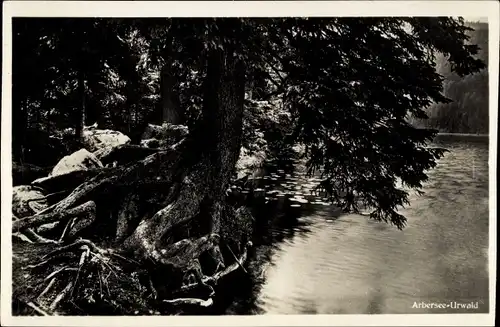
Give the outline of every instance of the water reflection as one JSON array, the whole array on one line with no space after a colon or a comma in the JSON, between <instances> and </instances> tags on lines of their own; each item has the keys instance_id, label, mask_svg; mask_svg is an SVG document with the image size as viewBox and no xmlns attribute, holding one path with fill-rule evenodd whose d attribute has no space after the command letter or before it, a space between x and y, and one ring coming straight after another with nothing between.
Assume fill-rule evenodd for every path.
<instances>
[{"instance_id":1,"label":"water reflection","mask_svg":"<svg viewBox=\"0 0 500 327\"><path fill-rule=\"evenodd\" d=\"M462 142L445 144L451 151L440 162L437 168L431 171L423 196L412 196L411 205L402 212L408 219L408 226L402 231L383 223L379 223L357 215L342 214L332 206L326 205L320 195L313 196L308 193L318 180L307 178L303 173L273 172L247 185L261 194L248 192L248 200L253 203L257 218L267 222L256 232L257 242L249 267L249 275L236 299L226 312L232 314L364 314L393 313L462 312L456 309L412 309L414 302L461 302L478 301L479 307L476 311L461 310L467 313L488 311L488 277L487 258L488 236L488 145Z\"/></svg>"}]
</instances>

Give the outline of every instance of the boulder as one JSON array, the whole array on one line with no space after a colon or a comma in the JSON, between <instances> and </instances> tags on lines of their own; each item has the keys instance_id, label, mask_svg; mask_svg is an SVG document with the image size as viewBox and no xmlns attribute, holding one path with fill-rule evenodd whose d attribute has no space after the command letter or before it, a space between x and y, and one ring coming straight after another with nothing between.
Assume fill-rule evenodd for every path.
<instances>
[{"instance_id":1,"label":"boulder","mask_svg":"<svg viewBox=\"0 0 500 327\"><path fill-rule=\"evenodd\" d=\"M178 125L167 123L160 125L148 124L141 138L143 140L151 139L166 140L170 139L179 140L184 137L189 133L188 127L184 125Z\"/></svg>"},{"instance_id":2,"label":"boulder","mask_svg":"<svg viewBox=\"0 0 500 327\"><path fill-rule=\"evenodd\" d=\"M178 142L189 133L188 127L184 125L178 125L167 123L163 123L165 124L159 125L149 124L142 135L140 145L151 148L166 148L173 145Z\"/></svg>"},{"instance_id":3,"label":"boulder","mask_svg":"<svg viewBox=\"0 0 500 327\"><path fill-rule=\"evenodd\" d=\"M163 142L155 138L150 138L152 139L147 139L141 140L140 145L145 147L152 148L159 148L162 146L164 146Z\"/></svg>"},{"instance_id":4,"label":"boulder","mask_svg":"<svg viewBox=\"0 0 500 327\"><path fill-rule=\"evenodd\" d=\"M235 167L236 171L236 180L241 179L253 174L258 168L262 167L264 163L266 158L266 154L264 150L251 151L243 146L240 151L240 155L237 162Z\"/></svg>"},{"instance_id":5,"label":"boulder","mask_svg":"<svg viewBox=\"0 0 500 327\"><path fill-rule=\"evenodd\" d=\"M115 147L119 145L131 143L131 139L126 135L118 131L110 130L106 129L106 130L91 128L86 128L83 132L83 142L86 149L92 152L105 148L110 147Z\"/></svg>"},{"instance_id":6,"label":"boulder","mask_svg":"<svg viewBox=\"0 0 500 327\"><path fill-rule=\"evenodd\" d=\"M34 180L43 176L47 176L53 168L51 167L40 167L27 163L21 163L12 161L12 172L13 184L14 186L21 185L29 184Z\"/></svg>"},{"instance_id":7,"label":"boulder","mask_svg":"<svg viewBox=\"0 0 500 327\"><path fill-rule=\"evenodd\" d=\"M48 207L48 204L43 189L35 186L27 185L13 186L12 212L16 218L21 218L33 215L42 210Z\"/></svg>"},{"instance_id":8,"label":"boulder","mask_svg":"<svg viewBox=\"0 0 500 327\"><path fill-rule=\"evenodd\" d=\"M80 149L70 155L63 157L57 164L53 169L49 176L55 176L65 174L77 170L87 170L97 168L103 168L103 165L99 159L92 153L85 149Z\"/></svg>"}]
</instances>

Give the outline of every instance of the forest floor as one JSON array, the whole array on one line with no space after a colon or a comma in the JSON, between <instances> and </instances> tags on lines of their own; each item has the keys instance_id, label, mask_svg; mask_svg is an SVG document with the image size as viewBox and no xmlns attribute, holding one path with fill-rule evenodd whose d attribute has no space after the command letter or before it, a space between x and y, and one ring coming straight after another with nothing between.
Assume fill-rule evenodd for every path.
<instances>
[{"instance_id":1,"label":"forest floor","mask_svg":"<svg viewBox=\"0 0 500 327\"><path fill-rule=\"evenodd\" d=\"M49 223L38 224L36 220L44 220L50 215L45 212L62 201L70 193L101 171L111 170L123 164L140 160L151 153L145 145L168 146L183 137L185 133L172 132L172 125L163 130L159 128L147 135L149 141L137 146L129 145L129 139L118 134L111 136L112 132L103 133L97 129L90 133L85 148L61 159L47 176L40 177L26 185L15 185L13 201L13 315L60 315L139 314L143 315L160 314L176 314L196 312L210 307L213 303L212 296L219 279L236 270L242 269L247 256L247 248L235 254L229 249L233 262L204 276L202 284L191 279L182 283L181 292L172 292L171 285L165 281L165 270L142 264L114 249L112 240L106 238L96 241L92 237L98 227L93 225L96 213L96 203L90 201L74 208L75 217L93 218L89 221L52 217ZM251 152L243 147L236 168L236 179L244 179L265 163L266 153L262 151ZM102 204L96 201L98 209ZM39 175L47 172L36 171Z\"/></svg>"}]
</instances>

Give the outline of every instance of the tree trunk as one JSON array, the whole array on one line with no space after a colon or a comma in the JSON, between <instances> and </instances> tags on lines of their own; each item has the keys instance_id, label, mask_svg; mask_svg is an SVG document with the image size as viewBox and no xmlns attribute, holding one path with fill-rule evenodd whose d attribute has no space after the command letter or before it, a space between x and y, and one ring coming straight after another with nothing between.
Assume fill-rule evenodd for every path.
<instances>
[{"instance_id":1,"label":"tree trunk","mask_svg":"<svg viewBox=\"0 0 500 327\"><path fill-rule=\"evenodd\" d=\"M243 62L236 58L234 51L226 49L213 51L208 57L202 116L199 123L188 137L169 149L156 152L142 160L129 165L104 170L80 185L64 199L28 218L22 222L59 221L65 217L74 216L78 206L89 201L95 201L97 209L95 223L109 225L109 221L101 221L99 212L105 212L109 209L99 203L102 197L108 198L112 193L117 196L107 204L121 206L115 239L120 250L127 252L139 260L150 261L178 269L183 272L195 270L198 276L198 281L202 280L199 258L204 252L210 252L217 269L225 264L218 244L220 237L234 232L227 233L226 222L229 217L234 218L225 202L225 196L240 150L244 101L245 69ZM236 242L238 247L244 240L238 236ZM103 214L107 220L111 215Z\"/></svg>"},{"instance_id":2,"label":"tree trunk","mask_svg":"<svg viewBox=\"0 0 500 327\"><path fill-rule=\"evenodd\" d=\"M75 136L77 140L83 140L83 132L85 123L86 111L86 105L85 100L86 96L85 91L85 73L82 67L78 72L78 94L80 102L77 111L75 131Z\"/></svg>"},{"instance_id":3,"label":"tree trunk","mask_svg":"<svg viewBox=\"0 0 500 327\"><path fill-rule=\"evenodd\" d=\"M173 39L170 35L166 41L167 43L167 47L164 52L165 64L161 71L161 78L160 85L162 113L162 123L181 124L183 120L182 118L183 114L177 100L177 95L174 89L175 82L173 72L173 53L172 48Z\"/></svg>"},{"instance_id":4,"label":"tree trunk","mask_svg":"<svg viewBox=\"0 0 500 327\"><path fill-rule=\"evenodd\" d=\"M153 216L142 221L132 235L124 242L125 248L132 249L138 257L145 257L158 261L162 261L160 248L166 235L176 226L186 223L196 217L202 216L202 222L208 233L219 233L223 211L225 193L238 158L241 141L243 108L244 102L245 69L243 62L235 58L233 51L225 49L211 52L208 60L203 111L201 121L191 135L192 141L191 145L185 150L191 164L183 175L176 191L170 193L171 199L167 200L168 205Z\"/></svg>"},{"instance_id":5,"label":"tree trunk","mask_svg":"<svg viewBox=\"0 0 500 327\"><path fill-rule=\"evenodd\" d=\"M209 58L202 118L205 123L204 130L208 137L202 138L207 142L205 146L209 151L210 188L209 199L213 206L211 229L211 233L219 233L220 219L225 192L228 186L238 158L241 145L242 122L245 92L245 68L243 62L235 59L230 51L225 52L217 51Z\"/></svg>"},{"instance_id":6,"label":"tree trunk","mask_svg":"<svg viewBox=\"0 0 500 327\"><path fill-rule=\"evenodd\" d=\"M14 160L18 160L22 163L25 162L24 151L26 144L26 135L25 131L28 130L29 126L27 110L28 110L27 103L24 99L17 100L20 96L17 96L16 100L13 100L13 104L18 104L15 108L13 106L12 115L12 119L13 131L12 136L13 152L13 156ZM13 92L13 96L20 92L14 92L16 90L14 87Z\"/></svg>"}]
</instances>

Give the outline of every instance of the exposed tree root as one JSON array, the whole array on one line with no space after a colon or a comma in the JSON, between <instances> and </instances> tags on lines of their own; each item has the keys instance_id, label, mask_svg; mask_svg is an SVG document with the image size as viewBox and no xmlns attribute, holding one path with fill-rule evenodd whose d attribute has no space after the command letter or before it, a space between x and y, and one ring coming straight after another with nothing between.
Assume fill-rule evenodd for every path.
<instances>
[{"instance_id":1,"label":"exposed tree root","mask_svg":"<svg viewBox=\"0 0 500 327\"><path fill-rule=\"evenodd\" d=\"M96 209L94 201L89 201L85 203L76 207L63 212L58 212L46 214L38 215L31 216L13 221L12 226L12 232L21 231L27 228L39 226L45 224L63 220L67 218L78 218L82 217L82 216L86 218L95 216L95 211Z\"/></svg>"},{"instance_id":2,"label":"exposed tree root","mask_svg":"<svg viewBox=\"0 0 500 327\"><path fill-rule=\"evenodd\" d=\"M78 269L66 266L64 267L59 269L53 272L44 279L44 281L49 280L55 277L62 272L67 271L77 271Z\"/></svg>"},{"instance_id":3,"label":"exposed tree root","mask_svg":"<svg viewBox=\"0 0 500 327\"><path fill-rule=\"evenodd\" d=\"M59 242L54 240L43 237L34 232L32 229L29 228L25 230L24 229L23 234L33 242L35 243L46 244L58 244Z\"/></svg>"},{"instance_id":4,"label":"exposed tree root","mask_svg":"<svg viewBox=\"0 0 500 327\"><path fill-rule=\"evenodd\" d=\"M31 238L32 228L58 222L63 234L59 241L48 240L60 246L40 256L40 262L24 266L37 271L29 271L30 274L38 274L54 262L54 266L45 277L39 278L39 283L36 287L39 297L30 300L43 311L64 313L82 304L99 302L125 310L145 301L152 305L168 304L174 307L184 306L210 307L213 303L212 297L215 293L213 286L218 283L219 279L240 268L245 271L243 264L247 257L247 247L242 253L237 245L227 243L230 254L225 261L219 247L221 224L226 224L227 209L220 192L213 196L214 182L207 170L212 164L210 158L204 157L193 167L184 167L185 159L181 155L182 151L174 146L166 151L157 151L138 162L122 167L103 170L93 177L89 177L64 199L34 215L13 222L13 231L21 231ZM153 195L152 209L146 214L138 208L130 211L124 220L137 219L138 225L130 235L116 234L125 240L121 245L116 241L117 251L103 247L88 239L80 239L70 244L63 243L81 220L96 220L96 205L94 201L101 195L123 187L119 194L120 198L128 196L140 206L139 190L145 183L164 183L166 188ZM173 271L167 291L150 281L144 264L151 261L155 264L150 268L165 267ZM194 230L193 237L189 238L190 233L181 231L179 236L175 231L186 224L189 231ZM168 299L175 293L193 291L197 294L187 294L177 299ZM211 226L197 227L199 217L211 222ZM141 154L149 154L149 150L121 147ZM211 292L207 300L198 297L198 290L205 295L207 289ZM134 291L121 290L121 284L132 287ZM234 242L238 243L241 235L235 230ZM147 279L140 279L136 274L146 274ZM237 220L231 229L239 228ZM233 213L228 219L239 216ZM211 275L206 276L205 267ZM165 205L158 211L159 205ZM126 255L132 253L132 259ZM177 280L177 273L182 279ZM210 257L214 259L213 266Z\"/></svg>"},{"instance_id":5,"label":"exposed tree root","mask_svg":"<svg viewBox=\"0 0 500 327\"><path fill-rule=\"evenodd\" d=\"M66 194L70 193L71 190L67 189L68 190L64 190L48 194L46 196L38 198L26 200L28 201L25 202L29 203L33 201L47 200L57 195Z\"/></svg>"},{"instance_id":6,"label":"exposed tree root","mask_svg":"<svg viewBox=\"0 0 500 327\"><path fill-rule=\"evenodd\" d=\"M162 255L158 252L161 246L160 242L163 236L167 233L174 227L187 222L195 217L198 213L205 194L206 190L199 181L199 177L193 174L184 178L179 194L176 200L157 212L153 217L143 220L135 230L133 234L124 242L124 247L135 252L138 257L150 258L161 263Z\"/></svg>"},{"instance_id":7,"label":"exposed tree root","mask_svg":"<svg viewBox=\"0 0 500 327\"><path fill-rule=\"evenodd\" d=\"M42 311L51 314L56 310L63 313L76 295L81 301L82 291L77 292L77 288L88 287L89 283L95 285L99 298L113 298L110 289L109 274L114 275L115 280L123 279L123 272L118 273L111 265L110 258L114 257L127 262L133 261L110 249L102 249L93 242L86 239L80 239L70 244L62 246L44 255L40 263L27 267L34 268L39 268L60 257L61 254L70 253L80 253L77 257L73 257L74 263L68 262L48 274L41 282L48 283L32 303ZM247 249L252 243L248 243L240 258L223 270L217 272L211 276L203 276L197 282L186 285L178 289L176 293L189 291L198 288L208 287L210 291L208 300L194 297L183 297L172 299L159 298L154 285L150 282L152 301L167 304L175 308L180 308L193 306L207 308L212 306L215 292L209 283L215 285L221 278L243 266L247 256ZM209 250L218 243L219 235L213 234L190 240L182 240L172 244L160 252L165 261L182 269L188 269L186 258L192 258L191 262L196 261L201 254ZM109 272L107 277L101 273L102 268L96 270L93 281L89 280L91 278L89 267L95 267L96 262ZM66 273L73 273L62 277ZM70 277L69 281L66 276Z\"/></svg>"},{"instance_id":8,"label":"exposed tree root","mask_svg":"<svg viewBox=\"0 0 500 327\"><path fill-rule=\"evenodd\" d=\"M46 192L47 191L55 193L64 190L72 190L87 180L99 174L109 171L113 171L113 168L92 168L94 169L82 170L76 170L68 172L63 174L52 176L43 177L35 180L30 184L36 186L43 188Z\"/></svg>"},{"instance_id":9,"label":"exposed tree root","mask_svg":"<svg viewBox=\"0 0 500 327\"><path fill-rule=\"evenodd\" d=\"M135 145L123 144L118 146L109 148L105 148L101 150L94 152L97 158L105 165L111 163L116 162L120 165L126 164L130 162L135 161L141 160L150 155L156 153L160 151L164 151L164 149L159 149L151 148Z\"/></svg>"},{"instance_id":10,"label":"exposed tree root","mask_svg":"<svg viewBox=\"0 0 500 327\"><path fill-rule=\"evenodd\" d=\"M240 258L236 260L237 261L224 269L224 270L216 272L213 276L203 276L202 280L204 284L211 284L216 285L221 278L225 276L234 271L243 265L247 258L248 253L248 249L252 246L252 242L248 242ZM200 285L197 283L190 283L192 284L184 285L174 293L185 292L196 288Z\"/></svg>"},{"instance_id":11,"label":"exposed tree root","mask_svg":"<svg viewBox=\"0 0 500 327\"><path fill-rule=\"evenodd\" d=\"M121 167L112 168L103 171L97 175L81 184L69 195L64 199L52 206L36 214L38 215L53 212L62 212L74 206L89 200L98 193L102 193L107 191L111 191L119 187L135 186L139 183L147 183L156 182L171 183L174 176L178 171L183 158L182 157L184 140L166 150L155 153L136 163Z\"/></svg>"},{"instance_id":12,"label":"exposed tree root","mask_svg":"<svg viewBox=\"0 0 500 327\"><path fill-rule=\"evenodd\" d=\"M71 251L75 248L78 248L82 246L88 246L93 252L98 253L106 253L106 251L98 247L91 241L87 239L79 239L73 243L65 246L63 246L49 253L42 258L44 259L48 259L53 257L56 255L66 252Z\"/></svg>"}]
</instances>

